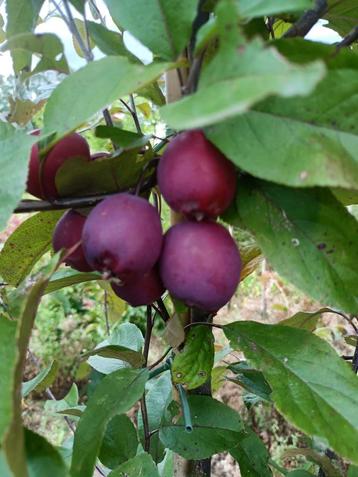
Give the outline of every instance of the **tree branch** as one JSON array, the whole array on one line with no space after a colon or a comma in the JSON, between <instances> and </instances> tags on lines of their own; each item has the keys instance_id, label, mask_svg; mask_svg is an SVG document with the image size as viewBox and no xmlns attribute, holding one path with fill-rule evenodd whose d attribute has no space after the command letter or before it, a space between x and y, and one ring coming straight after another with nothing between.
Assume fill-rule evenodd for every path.
<instances>
[{"instance_id":1,"label":"tree branch","mask_svg":"<svg viewBox=\"0 0 358 477\"><path fill-rule=\"evenodd\" d=\"M20 202L14 211L14 213L28 213L41 211L62 210L73 208L80 208L93 207L106 198L121 192L135 193L135 189L134 187L130 189L120 189L112 193L101 194L89 196L75 197L69 197L61 199L57 199L51 202L43 200L24 200ZM154 174L143 183L140 189L140 192L146 192L156 185L156 175Z\"/></svg>"},{"instance_id":2,"label":"tree branch","mask_svg":"<svg viewBox=\"0 0 358 477\"><path fill-rule=\"evenodd\" d=\"M145 390L143 396L140 401L141 411L143 423L144 439L144 451L149 452L150 448L150 444L151 436L150 432L148 415L146 403ZM147 306L146 321L146 329L144 347L143 352L144 360L143 367L146 367L148 363L148 359L150 344L151 337L153 325L152 312L151 306Z\"/></svg>"},{"instance_id":3,"label":"tree branch","mask_svg":"<svg viewBox=\"0 0 358 477\"><path fill-rule=\"evenodd\" d=\"M356 26L356 27L352 29L350 33L346 36L345 36L341 42L337 44L336 48L338 52L341 48L350 46L352 44L356 41L358 41L358 26Z\"/></svg>"},{"instance_id":4,"label":"tree branch","mask_svg":"<svg viewBox=\"0 0 358 477\"><path fill-rule=\"evenodd\" d=\"M324 14L326 13L327 9L327 0L316 0L314 8L305 12L292 26L282 37L288 38L297 37L304 37Z\"/></svg>"}]
</instances>

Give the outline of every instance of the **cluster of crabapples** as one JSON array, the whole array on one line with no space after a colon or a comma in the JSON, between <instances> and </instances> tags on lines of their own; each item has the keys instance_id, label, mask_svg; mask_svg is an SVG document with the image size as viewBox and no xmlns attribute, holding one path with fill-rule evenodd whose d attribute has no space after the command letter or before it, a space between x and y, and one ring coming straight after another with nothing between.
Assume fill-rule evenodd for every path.
<instances>
[{"instance_id":1,"label":"cluster of crabapples","mask_svg":"<svg viewBox=\"0 0 358 477\"><path fill-rule=\"evenodd\" d=\"M133 306L148 305L158 300L167 288L171 295L187 304L209 312L215 312L227 303L233 295L240 280L241 262L238 247L226 228L216 222L216 218L226 210L235 196L236 178L234 166L198 129L178 134L171 142L160 159L157 171L157 180L161 194L172 209L180 214L181 220L163 235L161 219L155 207L145 198L127 193L118 193L104 199L88 213L81 210L68 210L59 221L53 234L53 247L55 251L65 250L65 263L78 271L98 271L108 278L115 293ZM87 142L79 135L74 133L62 139L52 148L42 162L36 145L32 148L27 191L40 198L53 199L58 197L55 180L57 170L70 157L81 156L94 161L97 156L91 156Z\"/></svg>"}]
</instances>

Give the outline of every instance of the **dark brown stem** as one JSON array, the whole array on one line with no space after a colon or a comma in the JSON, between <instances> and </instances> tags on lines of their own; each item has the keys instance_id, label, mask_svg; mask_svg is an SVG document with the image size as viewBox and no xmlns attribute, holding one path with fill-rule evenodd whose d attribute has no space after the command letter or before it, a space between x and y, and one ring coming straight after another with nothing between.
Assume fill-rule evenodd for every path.
<instances>
[{"instance_id":1,"label":"dark brown stem","mask_svg":"<svg viewBox=\"0 0 358 477\"><path fill-rule=\"evenodd\" d=\"M86 46L78 30L72 14L71 9L69 5L68 0L63 0L63 5L65 9L68 22L69 23L67 23L71 32L75 38L87 61L90 62L94 59L92 51Z\"/></svg>"},{"instance_id":2,"label":"dark brown stem","mask_svg":"<svg viewBox=\"0 0 358 477\"><path fill-rule=\"evenodd\" d=\"M41 211L62 210L73 208L80 208L93 207L104 199L120 192L135 193L135 188L131 189L120 189L112 193L101 194L89 196L77 197L71 197L55 200L51 202L42 200L27 200L21 201L14 211L14 213L28 213ZM142 185L140 191L145 192L149 190L156 185L156 178L154 174L146 180Z\"/></svg>"},{"instance_id":3,"label":"dark brown stem","mask_svg":"<svg viewBox=\"0 0 358 477\"><path fill-rule=\"evenodd\" d=\"M355 373L358 373L358 334L357 336L357 341L354 354L352 361L352 368Z\"/></svg>"},{"instance_id":4,"label":"dark brown stem","mask_svg":"<svg viewBox=\"0 0 358 477\"><path fill-rule=\"evenodd\" d=\"M161 316L164 321L167 322L170 318L170 316L162 299L160 298L161 299L157 300L157 305Z\"/></svg>"},{"instance_id":5,"label":"dark brown stem","mask_svg":"<svg viewBox=\"0 0 358 477\"><path fill-rule=\"evenodd\" d=\"M141 412L143 424L144 438L144 450L147 452L151 451L150 450L150 446L151 434L149 428L149 422L145 396L144 394L142 398L140 401Z\"/></svg>"},{"instance_id":6,"label":"dark brown stem","mask_svg":"<svg viewBox=\"0 0 358 477\"><path fill-rule=\"evenodd\" d=\"M338 52L341 48L350 46L352 44L356 41L358 41L358 26L356 26L356 27L352 29L350 33L346 36L345 36L341 42L337 44L337 50Z\"/></svg>"},{"instance_id":7,"label":"dark brown stem","mask_svg":"<svg viewBox=\"0 0 358 477\"><path fill-rule=\"evenodd\" d=\"M108 300L108 293L106 289L104 292L104 310L105 318L106 332L109 337L110 334L110 328L109 319Z\"/></svg>"},{"instance_id":8,"label":"dark brown stem","mask_svg":"<svg viewBox=\"0 0 358 477\"><path fill-rule=\"evenodd\" d=\"M148 367L149 370L152 370L154 368L164 360L167 355L168 355L172 348L171 347L166 350L166 351L160 358Z\"/></svg>"},{"instance_id":9,"label":"dark brown stem","mask_svg":"<svg viewBox=\"0 0 358 477\"><path fill-rule=\"evenodd\" d=\"M209 458L195 461L191 460L188 461L188 476L197 477L211 477L211 457ZM212 318L212 315L197 309L193 308L191 311L191 325L198 325L203 324L211 326L213 324L209 322ZM189 391L189 394L193 395L212 396L211 383L210 377L207 382L195 389Z\"/></svg>"},{"instance_id":10,"label":"dark brown stem","mask_svg":"<svg viewBox=\"0 0 358 477\"><path fill-rule=\"evenodd\" d=\"M314 8L305 12L292 26L282 37L288 38L297 37L304 37L318 21L326 13L327 9L327 0L316 0Z\"/></svg>"},{"instance_id":11,"label":"dark brown stem","mask_svg":"<svg viewBox=\"0 0 358 477\"><path fill-rule=\"evenodd\" d=\"M143 367L146 367L148 363L148 359L150 344L151 337L153 325L152 310L151 306L147 306L146 321L146 329L144 346L143 353L144 360ZM148 415L146 403L145 391L142 398L140 401L141 411L143 424L144 438L144 450L149 453L150 447L150 441L151 437L150 432Z\"/></svg>"},{"instance_id":12,"label":"dark brown stem","mask_svg":"<svg viewBox=\"0 0 358 477\"><path fill-rule=\"evenodd\" d=\"M203 321L197 321L199 322L194 322L190 323L183 328L185 329L190 328L194 326L199 326L199 325L203 326L207 326L209 327L223 329L223 326L221 325L216 324Z\"/></svg>"},{"instance_id":13,"label":"dark brown stem","mask_svg":"<svg viewBox=\"0 0 358 477\"><path fill-rule=\"evenodd\" d=\"M140 124L137 113L137 111L133 94L129 95L131 107L133 120L135 124L138 134L142 134L142 132Z\"/></svg>"}]
</instances>

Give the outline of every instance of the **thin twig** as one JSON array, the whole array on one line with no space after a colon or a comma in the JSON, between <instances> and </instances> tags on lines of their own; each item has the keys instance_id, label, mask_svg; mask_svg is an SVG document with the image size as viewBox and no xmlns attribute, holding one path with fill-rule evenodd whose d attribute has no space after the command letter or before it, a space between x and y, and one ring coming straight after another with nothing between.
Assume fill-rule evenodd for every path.
<instances>
[{"instance_id":1,"label":"thin twig","mask_svg":"<svg viewBox=\"0 0 358 477\"><path fill-rule=\"evenodd\" d=\"M160 314L163 320L166 322L170 319L170 316L164 303L162 299L161 298L157 300L157 304L159 311Z\"/></svg>"},{"instance_id":2,"label":"thin twig","mask_svg":"<svg viewBox=\"0 0 358 477\"><path fill-rule=\"evenodd\" d=\"M200 73L204 56L205 56L205 50L203 50L199 56L193 60L185 87L183 89L184 94L190 94L196 91L198 85Z\"/></svg>"},{"instance_id":3,"label":"thin twig","mask_svg":"<svg viewBox=\"0 0 358 477\"><path fill-rule=\"evenodd\" d=\"M144 360L144 365L142 366L146 367L148 362L149 349L153 325L152 312L152 308L149 304L149 306L147 306L146 317L146 327L145 340L143 352Z\"/></svg>"},{"instance_id":4,"label":"thin twig","mask_svg":"<svg viewBox=\"0 0 358 477\"><path fill-rule=\"evenodd\" d=\"M143 396L141 400L140 399L140 404L142 417L144 434L144 450L149 453L150 448L151 432L150 434L149 428L149 424L148 413L146 403L145 394L143 394Z\"/></svg>"},{"instance_id":5,"label":"thin twig","mask_svg":"<svg viewBox=\"0 0 358 477\"><path fill-rule=\"evenodd\" d=\"M104 310L105 318L106 330L108 337L110 334L110 328L109 319L108 300L108 293L106 289L104 292Z\"/></svg>"},{"instance_id":6,"label":"thin twig","mask_svg":"<svg viewBox=\"0 0 358 477\"><path fill-rule=\"evenodd\" d=\"M355 373L358 373L358 338L357 341L353 358L352 363L352 368Z\"/></svg>"},{"instance_id":7,"label":"thin twig","mask_svg":"<svg viewBox=\"0 0 358 477\"><path fill-rule=\"evenodd\" d=\"M341 48L350 46L352 44L356 41L358 41L358 26L356 26L356 27L352 29L350 33L346 36L344 37L342 41L338 43L336 47L336 48L338 52Z\"/></svg>"},{"instance_id":8,"label":"thin twig","mask_svg":"<svg viewBox=\"0 0 358 477\"><path fill-rule=\"evenodd\" d=\"M68 25L71 32L75 38L87 61L90 62L94 60L93 54L91 50L87 48L79 32L72 14L71 9L69 5L68 0L63 0L63 5L65 9L67 18L68 20Z\"/></svg>"},{"instance_id":9,"label":"thin twig","mask_svg":"<svg viewBox=\"0 0 358 477\"><path fill-rule=\"evenodd\" d=\"M195 326L201 325L210 327L215 328L224 329L224 326L212 323L206 322L198 322L200 321L196 322L190 323L185 326L184 325L184 330L192 327Z\"/></svg>"},{"instance_id":10,"label":"thin twig","mask_svg":"<svg viewBox=\"0 0 358 477\"><path fill-rule=\"evenodd\" d=\"M73 208L80 208L93 207L106 198L122 192L135 193L135 187L130 189L119 189L115 192L111 193L101 194L79 197L70 197L61 199L57 199L51 202L43 200L24 200L20 202L14 211L14 213L27 213L40 211L63 210ZM152 174L142 185L141 192L149 190L156 185L156 174Z\"/></svg>"},{"instance_id":11,"label":"thin twig","mask_svg":"<svg viewBox=\"0 0 358 477\"><path fill-rule=\"evenodd\" d=\"M146 367L148 363L148 359L150 344L152 329L153 327L152 310L151 306L147 306L146 319L146 329L144 346L143 353L144 360L143 367ZM150 432L148 414L147 410L145 392L144 392L143 396L140 401L141 412L142 416L143 423L144 439L144 449L147 453L150 449Z\"/></svg>"},{"instance_id":12,"label":"thin twig","mask_svg":"<svg viewBox=\"0 0 358 477\"><path fill-rule=\"evenodd\" d=\"M292 26L287 32L282 36L286 38L299 37L304 37L318 21L326 13L327 9L327 0L315 0L315 4L314 8L306 11Z\"/></svg>"},{"instance_id":13,"label":"thin twig","mask_svg":"<svg viewBox=\"0 0 358 477\"><path fill-rule=\"evenodd\" d=\"M137 111L133 94L130 94L129 96L131 107L133 120L135 124L138 134L142 134L142 132L140 124L137 113Z\"/></svg>"},{"instance_id":14,"label":"thin twig","mask_svg":"<svg viewBox=\"0 0 358 477\"><path fill-rule=\"evenodd\" d=\"M172 348L170 346L161 357L147 368L150 370L152 370L154 368L164 360L167 355L168 355Z\"/></svg>"}]
</instances>

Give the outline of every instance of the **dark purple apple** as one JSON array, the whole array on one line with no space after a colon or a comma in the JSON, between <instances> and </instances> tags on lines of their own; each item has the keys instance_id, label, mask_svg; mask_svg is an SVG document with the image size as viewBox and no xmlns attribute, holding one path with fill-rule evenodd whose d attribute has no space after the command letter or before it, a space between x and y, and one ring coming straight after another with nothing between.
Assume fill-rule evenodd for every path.
<instances>
[{"instance_id":1,"label":"dark purple apple","mask_svg":"<svg viewBox=\"0 0 358 477\"><path fill-rule=\"evenodd\" d=\"M215 312L227 303L234 294L240 280L241 262L238 248L234 240L223 226L211 221L193 222L188 221L178 224L169 229L165 236L163 249L160 261L160 274L164 285L172 295L188 304L209 312Z\"/></svg>"},{"instance_id":2,"label":"dark purple apple","mask_svg":"<svg viewBox=\"0 0 358 477\"><path fill-rule=\"evenodd\" d=\"M89 160L91 159L89 147L88 143L83 137L76 133L66 136L56 143L43 160L42 173L40 166L39 149L37 143L32 147L29 165L29 169L27 185L27 191L36 197L40 198L53 199L59 197L55 182L55 177L58 170L65 161L73 157L84 157ZM39 134L38 130L32 134Z\"/></svg>"},{"instance_id":3,"label":"dark purple apple","mask_svg":"<svg viewBox=\"0 0 358 477\"><path fill-rule=\"evenodd\" d=\"M160 218L155 208L143 198L125 193L120 193L105 199L92 210L87 219L82 236L84 252L87 260L94 269L114 275L123 279L133 273L144 273L152 269L159 257L162 245L162 230Z\"/></svg>"},{"instance_id":4,"label":"dark purple apple","mask_svg":"<svg viewBox=\"0 0 358 477\"><path fill-rule=\"evenodd\" d=\"M119 285L112 282L112 288L117 295L134 307L145 305L149 305L158 300L164 292L165 290L159 275L157 268L154 268L145 273L134 274L124 283Z\"/></svg>"},{"instance_id":5,"label":"dark purple apple","mask_svg":"<svg viewBox=\"0 0 358 477\"><path fill-rule=\"evenodd\" d=\"M206 138L202 130L191 130L177 135L170 143L160 160L157 172L158 185L163 196L172 209L189 217L201 218L205 217L214 218L222 214L234 198L236 187L236 175L234 165L210 142Z\"/></svg>"},{"instance_id":6,"label":"dark purple apple","mask_svg":"<svg viewBox=\"0 0 358 477\"><path fill-rule=\"evenodd\" d=\"M52 242L54 251L57 252L61 250L69 250L78 244L78 247L66 257L65 263L75 269L82 272L92 271L92 269L85 258L81 242L82 232L84 225L86 221L86 217L74 210L69 210L60 219L55 228Z\"/></svg>"}]
</instances>

